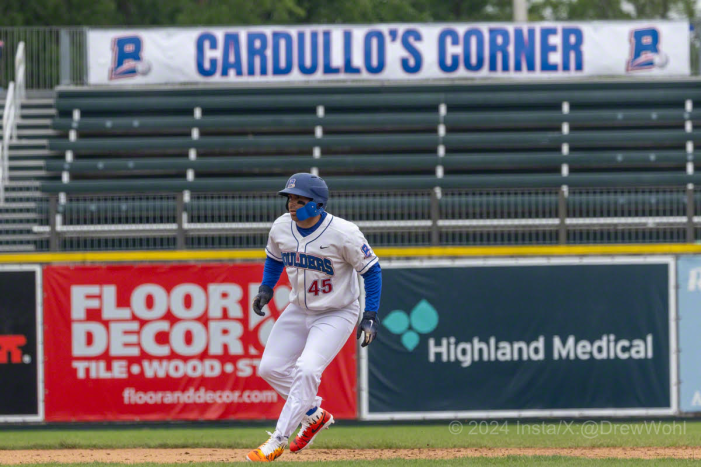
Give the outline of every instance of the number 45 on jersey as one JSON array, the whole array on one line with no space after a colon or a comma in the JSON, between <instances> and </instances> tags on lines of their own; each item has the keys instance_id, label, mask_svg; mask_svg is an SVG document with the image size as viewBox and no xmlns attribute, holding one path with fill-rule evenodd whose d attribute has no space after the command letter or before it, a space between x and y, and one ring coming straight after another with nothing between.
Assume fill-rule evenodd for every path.
<instances>
[{"instance_id":1,"label":"number 45 on jersey","mask_svg":"<svg viewBox=\"0 0 701 467\"><path fill-rule=\"evenodd\" d=\"M333 286L330 278L325 279L320 279L313 281L307 292L316 296L317 296L321 293L328 294L333 290Z\"/></svg>"}]
</instances>

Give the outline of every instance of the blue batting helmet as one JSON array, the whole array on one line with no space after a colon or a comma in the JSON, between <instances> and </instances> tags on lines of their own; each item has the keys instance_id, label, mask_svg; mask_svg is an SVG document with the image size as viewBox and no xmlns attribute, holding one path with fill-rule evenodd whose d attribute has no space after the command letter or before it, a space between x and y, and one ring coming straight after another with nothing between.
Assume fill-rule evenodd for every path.
<instances>
[{"instance_id":1,"label":"blue batting helmet","mask_svg":"<svg viewBox=\"0 0 701 467\"><path fill-rule=\"evenodd\" d=\"M329 191L326 182L318 176L307 173L298 173L291 176L287 181L285 189L281 190L278 194L282 196L286 196L292 194L309 198L318 205L326 206L329 198Z\"/></svg>"}]
</instances>

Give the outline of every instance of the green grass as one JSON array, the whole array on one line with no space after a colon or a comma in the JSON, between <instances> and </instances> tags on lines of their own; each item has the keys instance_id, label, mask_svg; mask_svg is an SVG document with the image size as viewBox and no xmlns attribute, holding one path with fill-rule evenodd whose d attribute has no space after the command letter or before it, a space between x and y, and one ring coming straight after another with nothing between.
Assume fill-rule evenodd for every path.
<instances>
[{"instance_id":1,"label":"green grass","mask_svg":"<svg viewBox=\"0 0 701 467\"><path fill-rule=\"evenodd\" d=\"M663 446L701 446L701 422L679 421L673 422L572 424L568 422L539 424L466 422L461 427L445 423L426 425L366 425L336 426L317 439L314 448L414 448L491 447L495 448L516 447L562 447ZM111 448L159 447L164 448L252 448L266 439L265 427L173 427L114 428L96 427L89 429L67 429L40 427L16 430L0 430L0 449ZM502 458L466 458L446 460L404 460L406 459L320 462L312 464L320 467L353 465L426 467L435 465L458 466L543 466L552 467L569 466L642 467L700 465L698 460L657 459L651 460L629 459L585 459L556 456L511 456ZM96 463L62 464L62 467L111 467L119 464ZM196 467L224 467L234 465L249 465L242 462L226 463L196 463ZM165 464L139 463L129 467L181 467L183 464ZM300 466L300 462L285 462L283 457L276 465ZM55 464L24 464L24 466L46 466Z\"/></svg>"},{"instance_id":2,"label":"green grass","mask_svg":"<svg viewBox=\"0 0 701 467\"><path fill-rule=\"evenodd\" d=\"M356 466L370 465L374 467L432 467L436 465L447 466L493 467L498 466L535 466L558 467L562 466L573 467L592 467L602 465L609 467L632 467L636 466L649 467L678 467L699 465L699 461L691 460L678 460L668 459L648 460L632 459L628 460L608 459L602 460L580 459L564 457L528 457L513 456L502 458L467 458L447 460L402 460L348 461L316 462L312 464L316 467L341 467L349 465ZM236 462L232 463L196 463L196 467L222 467L252 465L245 462ZM61 464L61 467L112 467L116 464L96 463ZM136 463L129 467L182 467L184 464L170 464ZM278 467L298 467L305 464L298 462L276 461L274 465ZM56 464L22 464L23 467L55 467Z\"/></svg>"},{"instance_id":3,"label":"green grass","mask_svg":"<svg viewBox=\"0 0 701 467\"><path fill-rule=\"evenodd\" d=\"M701 446L701 422L678 421L674 422L648 422L647 427L643 422L610 424L604 422L596 426L596 433L584 433L585 425L568 423L534 424L510 423L506 425L489 422L480 424L465 422L459 434L452 434L447 423L431 425L359 425L345 426L340 422L318 438L313 447L320 448L431 448L454 447L547 447L626 446ZM0 431L0 449L103 448L154 447L167 448L185 447L200 448L249 448L257 446L267 439L266 429L272 431L273 423L268 427L245 428L241 427L225 427L111 428L71 429L43 428Z\"/></svg>"}]
</instances>

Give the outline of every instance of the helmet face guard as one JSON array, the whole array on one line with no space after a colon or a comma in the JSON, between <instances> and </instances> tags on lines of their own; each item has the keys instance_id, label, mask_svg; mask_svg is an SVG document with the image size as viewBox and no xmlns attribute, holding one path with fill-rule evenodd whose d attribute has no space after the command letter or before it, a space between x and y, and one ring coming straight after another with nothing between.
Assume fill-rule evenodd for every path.
<instances>
[{"instance_id":1,"label":"helmet face guard","mask_svg":"<svg viewBox=\"0 0 701 467\"><path fill-rule=\"evenodd\" d=\"M315 202L311 201L303 206L302 208L296 210L296 214L297 218L301 221L314 217L320 214L324 211L323 207L319 207Z\"/></svg>"},{"instance_id":2,"label":"helmet face guard","mask_svg":"<svg viewBox=\"0 0 701 467\"><path fill-rule=\"evenodd\" d=\"M329 196L329 190L324 180L318 176L307 173L298 173L290 177L286 184L286 188L277 193L282 196L287 196L292 194L310 199L311 201L306 203L304 207L297 210L297 218L302 221L309 218L319 215L327 204Z\"/></svg>"}]
</instances>

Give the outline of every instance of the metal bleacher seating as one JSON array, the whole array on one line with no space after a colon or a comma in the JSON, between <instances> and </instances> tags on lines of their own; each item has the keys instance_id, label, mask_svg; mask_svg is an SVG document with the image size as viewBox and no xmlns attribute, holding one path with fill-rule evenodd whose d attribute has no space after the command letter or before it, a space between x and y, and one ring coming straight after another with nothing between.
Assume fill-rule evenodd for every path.
<instances>
[{"instance_id":1,"label":"metal bleacher seating","mask_svg":"<svg viewBox=\"0 0 701 467\"><path fill-rule=\"evenodd\" d=\"M263 246L271 221L284 210L276 193L291 172L317 170L335 192L328 210L358 222L375 245L525 244L695 241L701 228L701 217L695 219L701 205L701 175L695 175L695 145L699 144L701 111L694 108L701 98L698 80L546 82L531 84L498 84L329 87L117 89L59 88L56 101L57 115L51 127L60 134L48 142L53 155L44 162L49 178L40 185L46 197L44 224L36 228L51 238L49 249L255 247Z\"/></svg>"}]
</instances>

